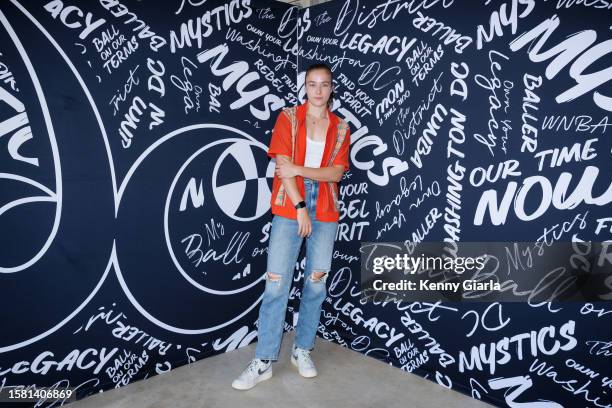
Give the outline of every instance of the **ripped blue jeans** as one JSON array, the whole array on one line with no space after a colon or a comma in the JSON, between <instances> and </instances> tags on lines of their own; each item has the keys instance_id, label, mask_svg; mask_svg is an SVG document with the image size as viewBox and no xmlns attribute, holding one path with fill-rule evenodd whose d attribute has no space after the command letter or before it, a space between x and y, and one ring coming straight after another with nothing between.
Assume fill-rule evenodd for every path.
<instances>
[{"instance_id":1,"label":"ripped blue jeans","mask_svg":"<svg viewBox=\"0 0 612 408\"><path fill-rule=\"evenodd\" d=\"M289 294L294 275L296 262L304 239L298 235L298 224L297 220L275 215L273 218L269 241L265 291L259 312L258 335L255 357L274 361L278 360ZM294 345L307 350L313 350L321 312L321 307L327 293L326 282L331 266L332 256L338 222L323 222L315 219L315 214L320 182L304 177L305 191L305 200L312 225L311 235L306 238L306 259L303 288L300 303L298 320ZM313 272L325 272L318 280L313 276Z\"/></svg>"}]
</instances>

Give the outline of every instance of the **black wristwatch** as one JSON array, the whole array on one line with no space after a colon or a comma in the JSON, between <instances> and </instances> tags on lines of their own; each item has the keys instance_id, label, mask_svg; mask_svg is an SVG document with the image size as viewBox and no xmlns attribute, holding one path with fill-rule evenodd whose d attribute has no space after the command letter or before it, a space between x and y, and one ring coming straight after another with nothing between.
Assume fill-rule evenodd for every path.
<instances>
[{"instance_id":1,"label":"black wristwatch","mask_svg":"<svg viewBox=\"0 0 612 408\"><path fill-rule=\"evenodd\" d=\"M301 200L303 201L298 202L294 207L297 209L303 208L307 206L306 205L305 201Z\"/></svg>"}]
</instances>

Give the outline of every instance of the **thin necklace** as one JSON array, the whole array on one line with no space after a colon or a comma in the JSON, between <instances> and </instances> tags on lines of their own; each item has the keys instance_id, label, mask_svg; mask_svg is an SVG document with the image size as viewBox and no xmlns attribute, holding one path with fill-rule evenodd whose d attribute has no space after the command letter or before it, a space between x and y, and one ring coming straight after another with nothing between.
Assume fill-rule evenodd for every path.
<instances>
[{"instance_id":1,"label":"thin necklace","mask_svg":"<svg viewBox=\"0 0 612 408\"><path fill-rule=\"evenodd\" d=\"M321 119L326 119L329 117L326 115L323 117L321 117L317 118L312 115L307 113L307 116L309 116L313 119L311 120L313 125L316 125L317 121Z\"/></svg>"}]
</instances>

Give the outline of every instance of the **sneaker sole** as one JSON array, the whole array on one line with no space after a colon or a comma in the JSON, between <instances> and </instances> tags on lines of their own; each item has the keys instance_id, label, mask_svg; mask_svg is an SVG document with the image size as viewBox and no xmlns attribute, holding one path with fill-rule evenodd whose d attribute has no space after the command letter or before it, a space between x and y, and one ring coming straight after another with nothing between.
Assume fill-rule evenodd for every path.
<instances>
[{"instance_id":1,"label":"sneaker sole","mask_svg":"<svg viewBox=\"0 0 612 408\"><path fill-rule=\"evenodd\" d=\"M270 379L274 373L271 371L268 372L263 374L257 377L254 382L251 386L246 386L232 383L232 388L239 390L248 390L252 388L260 382L263 381Z\"/></svg>"},{"instance_id":2,"label":"sneaker sole","mask_svg":"<svg viewBox=\"0 0 612 408\"><path fill-rule=\"evenodd\" d=\"M298 371L300 375L306 378L312 378L317 376L317 375L316 371L314 374L306 375L302 373L299 369L299 367L296 359L292 356L291 358L291 362L294 366L298 368Z\"/></svg>"}]
</instances>

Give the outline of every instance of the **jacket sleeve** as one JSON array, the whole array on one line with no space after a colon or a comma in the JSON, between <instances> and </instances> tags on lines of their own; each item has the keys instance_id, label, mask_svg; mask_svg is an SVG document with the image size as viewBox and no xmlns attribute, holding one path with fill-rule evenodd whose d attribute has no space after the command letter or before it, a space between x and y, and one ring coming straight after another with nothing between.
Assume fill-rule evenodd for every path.
<instances>
[{"instance_id":1,"label":"jacket sleeve","mask_svg":"<svg viewBox=\"0 0 612 408\"><path fill-rule=\"evenodd\" d=\"M345 137L336 157L331 165L343 165L345 172L349 170L349 158L350 136L350 128L347 123L347 128Z\"/></svg>"},{"instance_id":2,"label":"jacket sleeve","mask_svg":"<svg viewBox=\"0 0 612 408\"><path fill-rule=\"evenodd\" d=\"M267 153L270 158L276 158L277 154L285 155L291 157L291 125L289 119L284 111L281 111L277 118L275 125L273 129L269 147Z\"/></svg>"}]
</instances>

